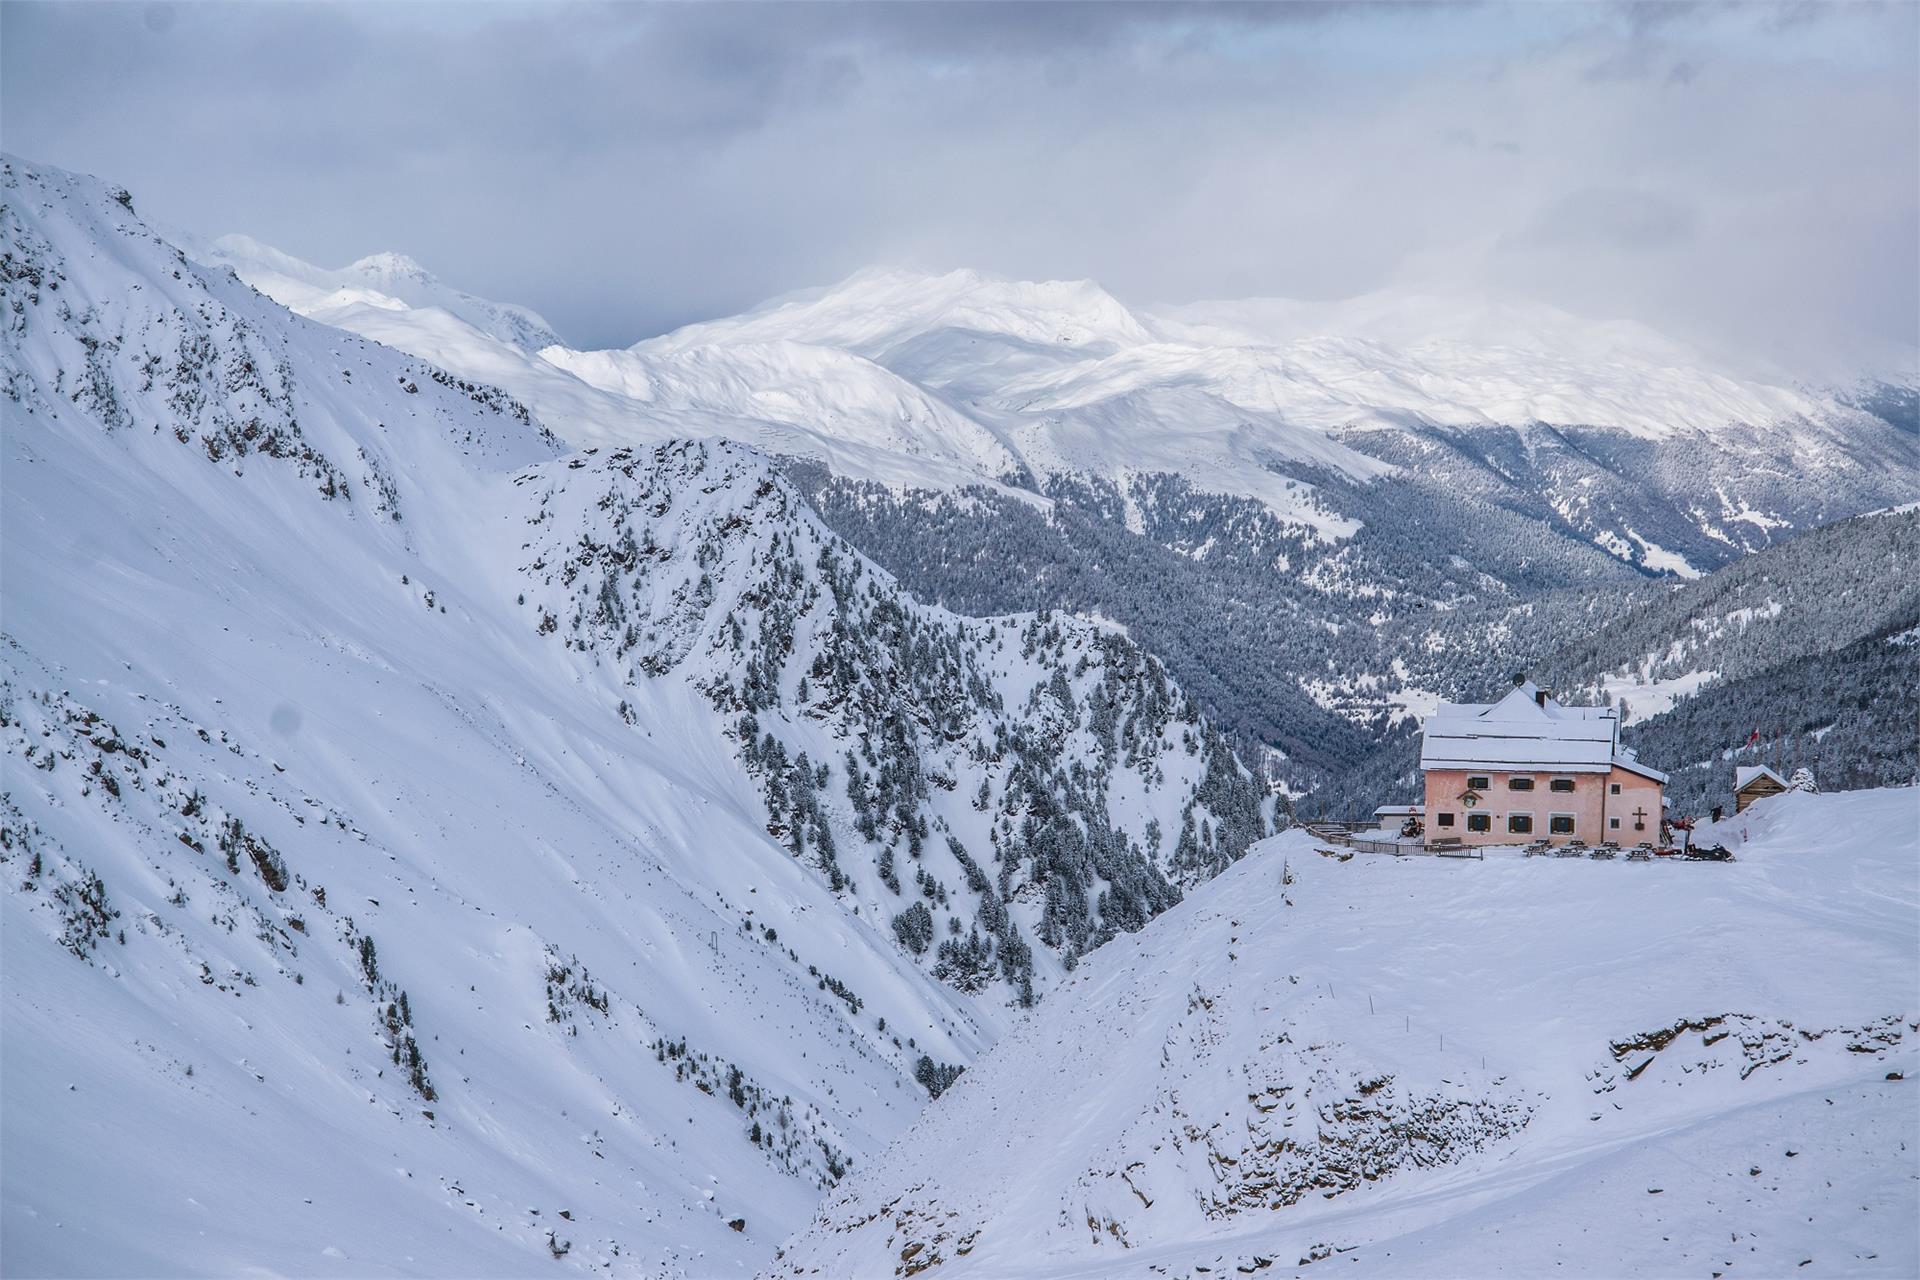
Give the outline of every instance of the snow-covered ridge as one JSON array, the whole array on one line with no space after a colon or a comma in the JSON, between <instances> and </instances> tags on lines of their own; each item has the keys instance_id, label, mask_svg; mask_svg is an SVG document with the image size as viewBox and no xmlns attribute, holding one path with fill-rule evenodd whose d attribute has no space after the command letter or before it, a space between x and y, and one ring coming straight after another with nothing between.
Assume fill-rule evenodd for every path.
<instances>
[{"instance_id":1,"label":"snow-covered ridge","mask_svg":"<svg viewBox=\"0 0 1920 1280\"><path fill-rule=\"evenodd\" d=\"M1637 365L1609 357L1589 363L1564 351L1531 353L1433 342L1395 349L1373 340L1337 335L1318 335L1278 345L1221 346L1160 343L1138 346L1062 374L1034 376L1007 389L1030 407L1067 407L1165 385L1199 385L1240 408L1282 414L1290 421L1326 430L1400 425L1408 416L1449 427L1544 424L1609 428L1658 439L1680 428L1716 430L1815 416L1836 409L1800 392L1736 380L1695 366Z\"/></svg>"},{"instance_id":2,"label":"snow-covered ridge","mask_svg":"<svg viewBox=\"0 0 1920 1280\"><path fill-rule=\"evenodd\" d=\"M857 474L868 467L891 466L904 476L947 476L977 483L1016 475L1023 469L1019 457L997 433L932 394L855 353L829 346L782 340L652 350L575 352L555 347L542 352L542 359L597 389L635 401L660 414L738 423L731 435L761 438L776 449L788 440L792 451L832 461L847 458Z\"/></svg>"},{"instance_id":3,"label":"snow-covered ridge","mask_svg":"<svg viewBox=\"0 0 1920 1280\"><path fill-rule=\"evenodd\" d=\"M1120 302L1092 281L1014 281L966 269L937 274L900 269L876 268L862 271L836 285L777 298L740 316L694 324L636 345L635 349L659 351L709 345L788 340L848 349L887 363L886 356L906 343L941 330L984 335L1045 349L1071 348L1097 355L1152 340L1149 329Z\"/></svg>"},{"instance_id":4,"label":"snow-covered ridge","mask_svg":"<svg viewBox=\"0 0 1920 1280\"><path fill-rule=\"evenodd\" d=\"M1198 385L1243 410L1284 413L1290 421L1322 428L1400 423L1408 414L1446 426L1543 424L1610 428L1658 438L1677 429L1706 430L1842 412L1837 400L1726 370L1684 345L1635 323L1584 320L1550 307L1474 299L1381 294L1330 305L1261 298L1134 313L1091 282L1020 282L960 271L939 275L877 269L731 318L692 325L635 347L641 352L785 340L851 349L889 366L910 362L917 380L943 387L974 387L966 367L980 358L969 346L986 337L1044 352L995 399L1036 409L1075 407L1156 387ZM936 362L926 348L944 334L947 345Z\"/></svg>"},{"instance_id":5,"label":"snow-covered ridge","mask_svg":"<svg viewBox=\"0 0 1920 1280\"><path fill-rule=\"evenodd\" d=\"M250 284L291 309L304 314L332 311L356 303L398 310L444 311L496 340L530 352L561 343L560 337L544 319L527 307L486 300L444 284L411 257L391 251L372 254L337 270L318 267L244 235L228 234L204 245L184 245L200 262L229 267Z\"/></svg>"},{"instance_id":6,"label":"snow-covered ridge","mask_svg":"<svg viewBox=\"0 0 1920 1280\"><path fill-rule=\"evenodd\" d=\"M882 1157L841 1186L769 1273L1088 1277L1277 1273L1331 1258L1339 1274L1547 1274L1561 1262L1611 1274L1794 1269L1810 1256L1840 1272L1900 1276L1917 1267L1911 1153L1897 1150L1913 1116L1912 1079L1920 1062L1920 990L1910 960L1920 929L1919 791L1776 796L1699 837L1732 847L1734 863L1635 864L1490 855L1483 861L1378 856L1322 849L1304 832L1278 836L1147 928L1093 956L1058 998L1007 1037Z\"/></svg>"},{"instance_id":7,"label":"snow-covered ridge","mask_svg":"<svg viewBox=\"0 0 1920 1280\"><path fill-rule=\"evenodd\" d=\"M1154 322L1169 338L1195 346L1241 348L1292 369L1294 378L1319 384L1295 393L1324 412L1356 414L1397 409L1449 426L1534 423L1615 428L1654 438L1679 430L1766 423L1833 412L1835 399L1755 371L1736 370L1642 324L1581 318L1551 306L1485 297L1379 293L1326 304L1270 299L1198 303L1167 309ZM1272 396L1291 379L1269 380L1259 389L1243 376L1249 397Z\"/></svg>"}]
</instances>

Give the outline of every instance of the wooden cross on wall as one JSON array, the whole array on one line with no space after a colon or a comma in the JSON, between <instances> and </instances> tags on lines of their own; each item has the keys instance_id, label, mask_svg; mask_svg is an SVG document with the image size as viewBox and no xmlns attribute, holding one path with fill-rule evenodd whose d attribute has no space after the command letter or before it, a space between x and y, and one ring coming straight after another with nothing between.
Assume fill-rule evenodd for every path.
<instances>
[{"instance_id":1,"label":"wooden cross on wall","mask_svg":"<svg viewBox=\"0 0 1920 1280\"><path fill-rule=\"evenodd\" d=\"M1643 807L1639 807L1632 813L1636 820L1635 825L1635 830L1645 830L1645 825L1644 818L1648 815Z\"/></svg>"}]
</instances>

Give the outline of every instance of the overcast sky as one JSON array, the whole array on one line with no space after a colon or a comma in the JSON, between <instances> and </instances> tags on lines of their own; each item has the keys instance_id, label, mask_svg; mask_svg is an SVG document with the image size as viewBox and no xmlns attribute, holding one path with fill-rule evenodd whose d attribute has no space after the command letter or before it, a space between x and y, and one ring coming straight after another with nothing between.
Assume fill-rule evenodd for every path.
<instances>
[{"instance_id":1,"label":"overcast sky","mask_svg":"<svg viewBox=\"0 0 1920 1280\"><path fill-rule=\"evenodd\" d=\"M575 346L615 346L873 265L970 266L1018 277L1093 277L1132 304L1259 295L1329 299L1388 288L1521 294L1596 316L1637 318L1695 340L1807 365L1920 337L1920 6L1816 4L1775 7L1512 5L1176 7L1075 5L357 6L22 4L0 4L0 140L10 152L94 173L132 187L144 213L206 235L238 230L330 267L383 248L404 251L461 288L538 308Z\"/></svg>"}]
</instances>

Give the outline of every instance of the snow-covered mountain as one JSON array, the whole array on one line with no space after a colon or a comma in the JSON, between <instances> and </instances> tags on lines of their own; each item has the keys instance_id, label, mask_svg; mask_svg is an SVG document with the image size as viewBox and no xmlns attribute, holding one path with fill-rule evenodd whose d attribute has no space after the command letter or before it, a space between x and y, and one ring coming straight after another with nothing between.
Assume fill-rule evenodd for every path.
<instances>
[{"instance_id":1,"label":"snow-covered mountain","mask_svg":"<svg viewBox=\"0 0 1920 1280\"><path fill-rule=\"evenodd\" d=\"M1490 494L1646 570L1691 574L1792 530L1875 506L1920 481L1920 458L1901 428L1859 408L1857 397L1776 385L1722 369L1684 346L1635 324L1587 322L1547 307L1413 297L1371 297L1328 307L1269 301L1203 304L1135 317L1094 284L994 282L967 271L933 278L869 271L835 288L642 343L620 358L656 370L665 361L781 341L846 350L913 381L998 433L1029 475L1103 480L1135 494L1139 480L1172 474L1207 492L1259 499L1280 517L1346 537L1393 493L1393 469L1441 480L1468 495ZM1312 486L1324 475L1373 484L1355 501ZM1803 483L1781 485L1783 470Z\"/></svg>"},{"instance_id":2,"label":"snow-covered mountain","mask_svg":"<svg viewBox=\"0 0 1920 1280\"><path fill-rule=\"evenodd\" d=\"M1409 416L1448 427L1543 424L1605 428L1653 438L1688 428L1711 431L1831 413L1832 399L1725 369L1689 346L1632 321L1592 321L1543 304L1394 292L1320 304L1274 299L1198 303L1170 309L1157 323L1176 350L1221 350L1239 353L1210 376L1235 382L1237 402L1261 403L1335 426L1399 425Z\"/></svg>"},{"instance_id":3,"label":"snow-covered mountain","mask_svg":"<svg viewBox=\"0 0 1920 1280\"><path fill-rule=\"evenodd\" d=\"M845 349L894 367L918 356L924 369L933 363L963 368L981 364L978 354L960 348L985 340L1024 350L1037 360L1103 356L1153 340L1152 330L1115 298L1091 281L1012 282L967 269L937 274L878 267L860 272L838 285L784 296L740 316L690 325L640 347L659 350L681 350L743 342L796 341ZM928 360L929 335L948 334L954 344L944 361Z\"/></svg>"},{"instance_id":4,"label":"snow-covered mountain","mask_svg":"<svg viewBox=\"0 0 1920 1280\"><path fill-rule=\"evenodd\" d=\"M766 449L825 462L840 472L909 488L985 485L1022 477L1022 463L1009 442L989 426L955 409L937 396L857 354L829 346L780 340L691 347L665 354L639 351L573 352L555 348L542 352L542 358L597 390L679 422L695 422L724 437L746 440ZM617 423L597 428L603 436L618 436Z\"/></svg>"},{"instance_id":5,"label":"snow-covered mountain","mask_svg":"<svg viewBox=\"0 0 1920 1280\"><path fill-rule=\"evenodd\" d=\"M471 326L491 339L531 352L561 343L560 337L542 317L526 307L490 301L451 287L404 254L385 252L370 255L337 270L320 268L243 235L228 234L206 244L181 236L182 247L204 264L229 267L257 289L299 313L321 317L350 315L355 307L445 314ZM432 314L415 318L431 325Z\"/></svg>"},{"instance_id":6,"label":"snow-covered mountain","mask_svg":"<svg viewBox=\"0 0 1920 1280\"><path fill-rule=\"evenodd\" d=\"M1014 282L962 270L938 276L882 269L615 351L580 352L553 345L529 362L478 323L452 331L442 315L312 294L285 284L315 272L262 249L233 265L249 280L299 310L505 386L572 442L627 442L662 430L721 435L828 465L841 478L878 481L892 490L1027 487L1046 492L1054 478L1112 486L1133 510L1154 484L1172 476L1207 493L1259 501L1282 520L1334 539L1350 536L1394 496L1394 477L1417 475L1461 500L1485 500L1648 572L1694 574L1801 529L1896 500L1920 481L1912 429L1899 414L1913 386L1812 390L1729 369L1641 325L1583 320L1547 307L1481 300L1379 295L1326 306L1258 299L1135 313L1091 282Z\"/></svg>"},{"instance_id":7,"label":"snow-covered mountain","mask_svg":"<svg viewBox=\"0 0 1920 1280\"><path fill-rule=\"evenodd\" d=\"M1304 831L1280 835L1142 931L1103 950L888 1150L841 1185L768 1275L1071 1277L1278 1275L1800 1274L1911 1276L1920 1267L1913 1143L1920 993L1912 962L1920 927L1920 791L1776 796L1699 837L1731 846L1736 862L1651 864L1490 855L1483 861L1379 856L1323 849Z\"/></svg>"},{"instance_id":8,"label":"snow-covered mountain","mask_svg":"<svg viewBox=\"0 0 1920 1280\"><path fill-rule=\"evenodd\" d=\"M646 1276L750 1274L806 1216L823 1188L866 1160L1094 947L1164 911L1265 833L1270 802L1166 670L1111 624L1049 614L966 619L918 602L824 525L770 460L739 444L653 435L574 453L510 393L349 332L301 318L171 244L140 220L129 193L46 166L0 161L5 632L0 639L0 856L7 1123L0 1135L0 1261L7 1273L523 1273L552 1266Z\"/></svg>"}]
</instances>

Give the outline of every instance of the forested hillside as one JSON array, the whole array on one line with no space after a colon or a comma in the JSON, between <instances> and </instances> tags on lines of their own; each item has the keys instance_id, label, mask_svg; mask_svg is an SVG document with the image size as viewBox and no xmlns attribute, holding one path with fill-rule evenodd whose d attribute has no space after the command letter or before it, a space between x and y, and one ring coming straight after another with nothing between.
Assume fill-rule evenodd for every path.
<instances>
[{"instance_id":1,"label":"forested hillside","mask_svg":"<svg viewBox=\"0 0 1920 1280\"><path fill-rule=\"evenodd\" d=\"M1673 775L1670 797L1677 813L1700 813L1729 802L1734 764L1806 765L1831 786L1892 786L1912 779L1920 759L1914 629L1920 625L1920 508L1905 507L1837 522L1688 583L1648 583L1608 592L1556 592L1519 606L1474 611L1391 627L1383 635L1408 683L1453 700L1486 700L1505 687L1513 671L1526 670L1570 700L1619 704L1627 716L1624 738L1649 763ZM1417 794L1417 740L1405 729L1388 737L1375 756L1301 803L1301 813L1346 816L1385 802L1408 802Z\"/></svg>"},{"instance_id":2,"label":"forested hillside","mask_svg":"<svg viewBox=\"0 0 1920 1280\"><path fill-rule=\"evenodd\" d=\"M708 698L764 795L770 832L832 887L891 923L892 931L942 979L973 993L1002 981L1022 1005L1035 999L1032 937L1070 965L1119 930L1132 930L1242 854L1265 830L1264 792L1161 664L1116 630L1051 614L964 618L920 606L820 525L766 460L736 446L693 444L613 452L518 481L526 502L528 605L539 626L627 685L677 673Z\"/></svg>"},{"instance_id":3,"label":"forested hillside","mask_svg":"<svg viewBox=\"0 0 1920 1280\"><path fill-rule=\"evenodd\" d=\"M1660 688L1710 673L1721 679L1750 675L1804 654L1831 652L1860 639L1920 622L1920 576L1912 571L1920 552L1920 507L1906 507L1840 521L1731 564L1706 578L1688 582L1649 582L1615 592L1557 591L1518 606L1467 611L1429 627L1408 623L1388 639L1406 661L1413 682L1469 679L1487 684L1499 680L1508 653L1568 695L1589 700L1606 696L1660 698Z\"/></svg>"},{"instance_id":4,"label":"forested hillside","mask_svg":"<svg viewBox=\"0 0 1920 1280\"><path fill-rule=\"evenodd\" d=\"M1920 510L1906 508L1840 521L1692 580L1640 578L1586 544L1495 506L1442 500L1428 481L1375 481L1379 513L1350 538L1331 542L1279 521L1255 503L1200 494L1173 478L1118 488L1054 481L1047 509L988 493L896 495L878 486L838 481L816 466L789 464L826 519L922 593L964 612L1054 606L1115 619L1166 662L1249 757L1266 749L1273 777L1305 793L1301 812L1347 816L1410 797L1415 749L1407 732L1423 706L1491 697L1523 669L1575 700L1625 704L1630 725L1658 716L1687 695L1920 624ZM1890 694L1861 711L1869 718L1808 753L1878 785L1896 778L1882 758L1916 748ZM1821 714L1796 685L1760 682L1716 702L1753 718L1740 738ZM1702 760L1726 745L1694 737L1662 740L1648 759ZM1676 781L1675 801L1697 808L1718 785L1704 765ZM1358 498L1370 491L1322 476L1316 492Z\"/></svg>"},{"instance_id":5,"label":"forested hillside","mask_svg":"<svg viewBox=\"0 0 1920 1280\"><path fill-rule=\"evenodd\" d=\"M1320 475L1320 490L1380 503L1352 537L1333 541L1278 519L1258 502L1206 494L1178 477L1139 478L1126 489L1091 481L1050 481L1047 508L987 491L897 494L880 486L836 479L819 466L788 464L826 521L921 593L963 613L1056 607L1118 620L1145 647L1156 653L1248 755L1277 748L1279 776L1297 786L1313 785L1353 767L1369 753L1389 703L1394 655L1382 641L1379 626L1484 598L1517 601L1553 582L1625 583L1638 575L1593 547L1498 509L1449 501L1418 480L1395 480L1372 492Z\"/></svg>"},{"instance_id":6,"label":"forested hillside","mask_svg":"<svg viewBox=\"0 0 1920 1280\"><path fill-rule=\"evenodd\" d=\"M1920 784L1920 706L1920 647L1911 628L1896 635L1864 639L1839 649L1796 657L1752 675L1715 684L1663 714L1625 731L1624 740L1672 775L1668 793L1677 812L1700 814L1731 805L1733 773L1738 764L1766 764L1787 778L1804 766L1825 790Z\"/></svg>"}]
</instances>

